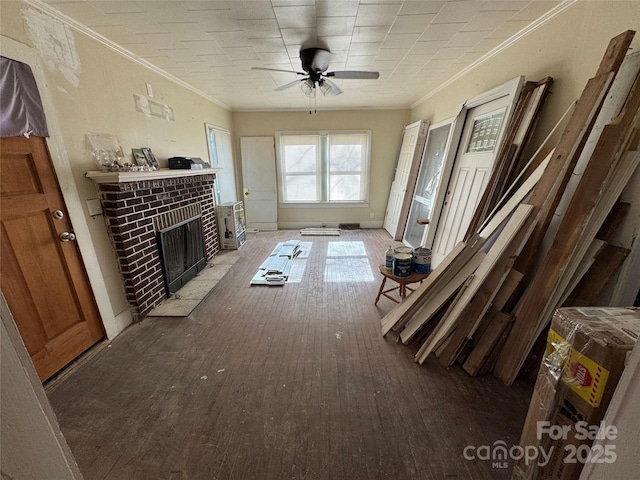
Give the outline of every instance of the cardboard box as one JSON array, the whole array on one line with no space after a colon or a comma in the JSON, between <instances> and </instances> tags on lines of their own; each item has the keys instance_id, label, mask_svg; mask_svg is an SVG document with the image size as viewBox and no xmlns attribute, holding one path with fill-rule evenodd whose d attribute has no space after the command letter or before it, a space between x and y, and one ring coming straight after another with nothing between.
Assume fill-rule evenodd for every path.
<instances>
[{"instance_id":1,"label":"cardboard box","mask_svg":"<svg viewBox=\"0 0 640 480\"><path fill-rule=\"evenodd\" d=\"M244 212L243 202L229 202L217 206L216 211L220 245L221 249L239 249L246 241L245 215Z\"/></svg>"},{"instance_id":2,"label":"cardboard box","mask_svg":"<svg viewBox=\"0 0 640 480\"><path fill-rule=\"evenodd\" d=\"M632 349L640 333L640 310L632 308L604 307L573 307L557 309L554 315L548 337L546 350L538 376L519 445L525 449L534 446L548 457L548 461L544 466L545 459L526 462L523 458L515 465L512 479L577 480L599 427L623 370L628 352ZM605 425L601 430L601 435L608 434L615 436L610 427Z\"/></svg>"}]
</instances>

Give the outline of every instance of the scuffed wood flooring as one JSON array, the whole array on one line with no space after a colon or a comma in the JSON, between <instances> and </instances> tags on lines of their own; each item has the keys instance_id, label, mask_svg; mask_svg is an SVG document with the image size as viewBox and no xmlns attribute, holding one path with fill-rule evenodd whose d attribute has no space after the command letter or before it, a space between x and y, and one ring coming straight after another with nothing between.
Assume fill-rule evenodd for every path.
<instances>
[{"instance_id":1,"label":"scuffed wood flooring","mask_svg":"<svg viewBox=\"0 0 640 480\"><path fill-rule=\"evenodd\" d=\"M393 333L382 339L379 320L395 305L385 298L373 305L381 278L377 269L389 244L397 245L384 230L347 230L339 237L302 237L297 230L251 234L234 266L188 318L149 317L127 329L86 363L47 392L63 431L86 480L165 479L171 480L370 479L509 479L512 463L500 469L489 461L463 459L464 447L490 445L503 440L508 446L517 444L533 386L522 381L509 388L491 376L471 378L458 366L445 371L432 357L421 367L412 361L417 347L397 344ZM307 259L295 260L306 264L301 281L280 287L250 286L249 281L277 243L291 239L313 242Z\"/></svg>"}]
</instances>

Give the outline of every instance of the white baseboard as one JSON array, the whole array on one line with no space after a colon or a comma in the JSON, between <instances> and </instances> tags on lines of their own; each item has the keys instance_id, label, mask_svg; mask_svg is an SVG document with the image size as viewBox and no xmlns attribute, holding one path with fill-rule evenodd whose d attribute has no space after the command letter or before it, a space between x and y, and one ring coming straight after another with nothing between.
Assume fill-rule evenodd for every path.
<instances>
[{"instance_id":1,"label":"white baseboard","mask_svg":"<svg viewBox=\"0 0 640 480\"><path fill-rule=\"evenodd\" d=\"M379 229L383 227L383 221L369 221L365 222L278 222L278 230L293 230L305 228L319 228L323 227L334 228L339 228L340 224L349 223L360 223L360 228L365 229Z\"/></svg>"}]
</instances>

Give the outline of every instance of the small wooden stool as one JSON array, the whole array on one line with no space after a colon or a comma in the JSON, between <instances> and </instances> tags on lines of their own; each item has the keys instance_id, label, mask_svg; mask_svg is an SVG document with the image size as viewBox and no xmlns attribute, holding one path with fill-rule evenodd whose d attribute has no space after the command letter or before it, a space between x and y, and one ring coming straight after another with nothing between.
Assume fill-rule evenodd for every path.
<instances>
[{"instance_id":1,"label":"small wooden stool","mask_svg":"<svg viewBox=\"0 0 640 480\"><path fill-rule=\"evenodd\" d=\"M413 272L410 276L404 277L399 277L394 275L392 269L388 269L384 264L378 266L380 272L383 276L382 281L374 304L376 306L381 296L384 296L396 303L400 303L407 296L407 290L412 292L416 290L408 286L409 284L421 282L430 274L424 274ZM398 286L385 290L386 279L390 279L399 284ZM399 290L400 301L388 294L395 290Z\"/></svg>"}]
</instances>

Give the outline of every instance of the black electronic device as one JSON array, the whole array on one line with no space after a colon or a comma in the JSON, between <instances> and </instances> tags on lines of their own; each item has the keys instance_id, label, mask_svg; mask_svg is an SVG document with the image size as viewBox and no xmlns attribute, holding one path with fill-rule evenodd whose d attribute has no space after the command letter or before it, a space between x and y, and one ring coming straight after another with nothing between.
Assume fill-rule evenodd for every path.
<instances>
[{"instance_id":1,"label":"black electronic device","mask_svg":"<svg viewBox=\"0 0 640 480\"><path fill-rule=\"evenodd\" d=\"M209 163L204 161L198 157L172 157L168 159L168 165L169 169L192 169L190 170L210 168Z\"/></svg>"}]
</instances>

